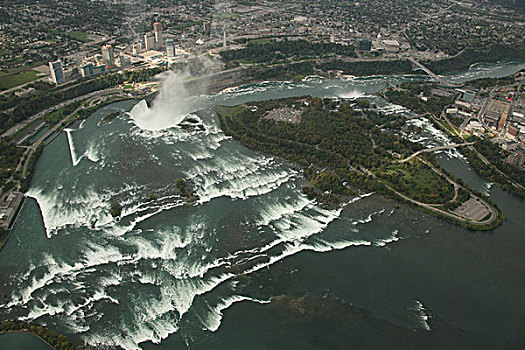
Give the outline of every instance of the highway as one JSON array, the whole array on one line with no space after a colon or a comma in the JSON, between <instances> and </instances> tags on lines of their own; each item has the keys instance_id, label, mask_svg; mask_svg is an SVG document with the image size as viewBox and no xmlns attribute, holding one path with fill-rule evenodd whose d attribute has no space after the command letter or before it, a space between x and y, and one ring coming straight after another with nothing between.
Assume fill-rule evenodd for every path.
<instances>
[{"instance_id":1,"label":"highway","mask_svg":"<svg viewBox=\"0 0 525 350\"><path fill-rule=\"evenodd\" d=\"M5 138L13 135L27 126L27 125L49 113L61 108L72 103L98 95L101 95L112 92L120 91L121 90L114 88L103 90L95 91L85 95L77 97L67 101L62 102L56 105L38 113L25 120L20 122L2 134L1 137Z\"/></svg>"}]
</instances>

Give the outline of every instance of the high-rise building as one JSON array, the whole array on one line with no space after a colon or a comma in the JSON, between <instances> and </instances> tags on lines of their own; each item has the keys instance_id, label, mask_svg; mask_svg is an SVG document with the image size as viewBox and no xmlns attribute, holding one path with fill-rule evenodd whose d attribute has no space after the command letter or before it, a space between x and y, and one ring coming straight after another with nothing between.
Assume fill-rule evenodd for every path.
<instances>
[{"instance_id":1,"label":"high-rise building","mask_svg":"<svg viewBox=\"0 0 525 350\"><path fill-rule=\"evenodd\" d=\"M162 48L164 44L163 39L163 34L162 23L158 22L157 22L152 26L154 27L155 43L155 44L158 49Z\"/></svg>"},{"instance_id":2,"label":"high-rise building","mask_svg":"<svg viewBox=\"0 0 525 350\"><path fill-rule=\"evenodd\" d=\"M122 69L130 66L131 64L131 62L130 57L122 53L121 53L119 57L120 65L120 66Z\"/></svg>"},{"instance_id":3,"label":"high-rise building","mask_svg":"<svg viewBox=\"0 0 525 350\"><path fill-rule=\"evenodd\" d=\"M166 53L168 57L174 57L176 53L175 45L173 39L167 39L166 42Z\"/></svg>"},{"instance_id":4,"label":"high-rise building","mask_svg":"<svg viewBox=\"0 0 525 350\"><path fill-rule=\"evenodd\" d=\"M226 49L227 49L227 39L226 32L224 29L223 36L223 48Z\"/></svg>"},{"instance_id":5,"label":"high-rise building","mask_svg":"<svg viewBox=\"0 0 525 350\"><path fill-rule=\"evenodd\" d=\"M155 47L155 37L150 33L148 33L144 35L145 49L147 51L153 50Z\"/></svg>"},{"instance_id":6,"label":"high-rise building","mask_svg":"<svg viewBox=\"0 0 525 350\"><path fill-rule=\"evenodd\" d=\"M358 50L366 52L371 51L372 43L373 42L369 39L360 39L358 42Z\"/></svg>"},{"instance_id":7,"label":"high-rise building","mask_svg":"<svg viewBox=\"0 0 525 350\"><path fill-rule=\"evenodd\" d=\"M140 43L136 43L138 44L134 44L133 47L132 51L133 55L137 56L138 55L142 52L142 44Z\"/></svg>"},{"instance_id":8,"label":"high-rise building","mask_svg":"<svg viewBox=\"0 0 525 350\"><path fill-rule=\"evenodd\" d=\"M106 45L102 46L102 56L106 65L107 68L110 68L115 67L115 61L113 49L111 45Z\"/></svg>"},{"instance_id":9,"label":"high-rise building","mask_svg":"<svg viewBox=\"0 0 525 350\"><path fill-rule=\"evenodd\" d=\"M209 35L211 31L211 22L203 22L203 31L204 33Z\"/></svg>"},{"instance_id":10,"label":"high-rise building","mask_svg":"<svg viewBox=\"0 0 525 350\"><path fill-rule=\"evenodd\" d=\"M65 82L65 77L62 62L59 60L54 62L49 62L51 80L56 84L61 84L61 83Z\"/></svg>"}]
</instances>

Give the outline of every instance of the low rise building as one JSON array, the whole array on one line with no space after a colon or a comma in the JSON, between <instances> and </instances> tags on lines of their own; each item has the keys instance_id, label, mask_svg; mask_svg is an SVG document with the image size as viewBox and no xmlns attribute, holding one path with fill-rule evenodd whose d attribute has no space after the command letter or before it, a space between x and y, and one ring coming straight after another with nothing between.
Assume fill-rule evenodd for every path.
<instances>
[{"instance_id":1,"label":"low rise building","mask_svg":"<svg viewBox=\"0 0 525 350\"><path fill-rule=\"evenodd\" d=\"M0 227L5 230L9 229L12 225L24 198L23 194L19 192L11 192L6 196L5 200L0 202Z\"/></svg>"},{"instance_id":2,"label":"low rise building","mask_svg":"<svg viewBox=\"0 0 525 350\"><path fill-rule=\"evenodd\" d=\"M525 150L523 149L518 149L518 150L514 152L507 157L507 163L508 163L517 167L523 167L525 163Z\"/></svg>"},{"instance_id":3,"label":"low rise building","mask_svg":"<svg viewBox=\"0 0 525 350\"><path fill-rule=\"evenodd\" d=\"M106 65L102 64L103 65L95 65L91 62L80 66L80 72L81 76L87 78L104 74L107 72Z\"/></svg>"}]
</instances>

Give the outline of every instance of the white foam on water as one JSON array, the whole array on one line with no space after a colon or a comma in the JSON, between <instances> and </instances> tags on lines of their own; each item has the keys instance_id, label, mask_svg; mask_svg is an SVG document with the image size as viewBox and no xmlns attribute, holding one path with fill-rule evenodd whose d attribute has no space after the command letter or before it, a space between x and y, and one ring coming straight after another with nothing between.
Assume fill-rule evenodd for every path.
<instances>
[{"instance_id":1,"label":"white foam on water","mask_svg":"<svg viewBox=\"0 0 525 350\"><path fill-rule=\"evenodd\" d=\"M85 249L83 255L79 260L83 262L83 269L103 265L110 263L116 263L121 262L126 260L130 260L129 256L126 256L121 253L120 249L114 246L109 244L104 245L98 245L94 243L90 243Z\"/></svg>"},{"instance_id":2,"label":"white foam on water","mask_svg":"<svg viewBox=\"0 0 525 350\"><path fill-rule=\"evenodd\" d=\"M85 193L77 193L77 197L73 198L69 198L67 202L57 200L59 190L47 193L38 188L33 187L25 194L29 197L34 198L37 202L41 210L47 237L50 238L60 230L68 226L89 226L96 220L103 222L112 221L109 214L110 204L106 194L96 193L92 188L86 188Z\"/></svg>"},{"instance_id":3,"label":"white foam on water","mask_svg":"<svg viewBox=\"0 0 525 350\"><path fill-rule=\"evenodd\" d=\"M235 303L245 301L249 301L261 304L265 304L270 303L270 300L260 300L248 296L234 295L220 301L216 306L211 308L210 312L207 316L203 321L204 329L213 332L217 331L220 326L222 319L223 315L223 311L229 308Z\"/></svg>"},{"instance_id":4,"label":"white foam on water","mask_svg":"<svg viewBox=\"0 0 525 350\"><path fill-rule=\"evenodd\" d=\"M486 182L483 184L483 188L482 192L489 197L491 189L493 187L494 183L490 182Z\"/></svg>"},{"instance_id":5,"label":"white foam on water","mask_svg":"<svg viewBox=\"0 0 525 350\"><path fill-rule=\"evenodd\" d=\"M403 115L407 115L412 113L410 110L403 106L391 103L389 103L383 107L378 107L378 111L383 113L387 115L399 115L397 114Z\"/></svg>"},{"instance_id":6,"label":"white foam on water","mask_svg":"<svg viewBox=\"0 0 525 350\"><path fill-rule=\"evenodd\" d=\"M360 219L353 221L353 225L363 224L371 222L373 220L372 218L373 216L381 214L385 212L385 210L384 208L380 210L369 214L366 218Z\"/></svg>"},{"instance_id":7,"label":"white foam on water","mask_svg":"<svg viewBox=\"0 0 525 350\"><path fill-rule=\"evenodd\" d=\"M74 130L67 128L63 129L66 133L68 141L70 152L72 163L74 167L77 166L82 158L83 157L78 157L76 152L71 133Z\"/></svg>"},{"instance_id":8,"label":"white foam on water","mask_svg":"<svg viewBox=\"0 0 525 350\"><path fill-rule=\"evenodd\" d=\"M412 309L416 312L416 316L420 324L425 330L430 331L431 329L429 324L428 321L430 318L426 309L423 304L419 300L415 300L415 305Z\"/></svg>"},{"instance_id":9,"label":"white foam on water","mask_svg":"<svg viewBox=\"0 0 525 350\"><path fill-rule=\"evenodd\" d=\"M417 118L414 118L407 121L407 124L412 125L419 127L432 136L428 138L421 138L419 143L428 148L430 148L438 146L449 145L453 143L442 131L435 127L429 119L425 117L421 117ZM408 139L412 141L416 142L409 138Z\"/></svg>"},{"instance_id":10,"label":"white foam on water","mask_svg":"<svg viewBox=\"0 0 525 350\"><path fill-rule=\"evenodd\" d=\"M392 243L400 240L400 238L398 235L398 230L395 230L391 233L393 234L389 237L380 239L373 243L377 246L382 247L383 247L390 243Z\"/></svg>"},{"instance_id":11,"label":"white foam on water","mask_svg":"<svg viewBox=\"0 0 525 350\"><path fill-rule=\"evenodd\" d=\"M88 147L84 155L86 158L92 162L97 163L101 158L101 154L100 156L99 151L95 144L96 143L91 142Z\"/></svg>"},{"instance_id":12,"label":"white foam on water","mask_svg":"<svg viewBox=\"0 0 525 350\"><path fill-rule=\"evenodd\" d=\"M246 199L250 197L262 195L273 191L296 176L296 172L290 170L280 169L261 169L261 165L254 164L240 165L229 165L219 162L213 162L218 168L208 165L204 167L197 165L196 173L201 175L194 178L196 189L200 204L208 202L214 198L225 196L235 199Z\"/></svg>"},{"instance_id":13,"label":"white foam on water","mask_svg":"<svg viewBox=\"0 0 525 350\"><path fill-rule=\"evenodd\" d=\"M304 196L298 196L298 197L293 204L286 203L281 201L268 204L262 207L259 213L261 218L255 222L255 225L260 226L265 226L285 216L288 216L303 210L308 206L313 206L314 201L310 200Z\"/></svg>"},{"instance_id":14,"label":"white foam on water","mask_svg":"<svg viewBox=\"0 0 525 350\"><path fill-rule=\"evenodd\" d=\"M338 96L339 98L350 99L355 99L365 97L365 93L361 91L355 90L350 90L352 91L345 92L341 92Z\"/></svg>"},{"instance_id":15,"label":"white foam on water","mask_svg":"<svg viewBox=\"0 0 525 350\"><path fill-rule=\"evenodd\" d=\"M120 285L123 280L123 278L121 274L117 271L112 270L109 272L110 273L103 276L99 279L99 283L102 289L110 286L116 286Z\"/></svg>"},{"instance_id":16,"label":"white foam on water","mask_svg":"<svg viewBox=\"0 0 525 350\"><path fill-rule=\"evenodd\" d=\"M243 272L243 275L247 275L255 272L272 265L279 261L303 251L313 251L322 253L334 250L341 250L353 246L368 246L372 245L372 242L363 240L339 240L332 242L325 241L318 238L314 243L306 243L298 241L295 241L283 243L283 250L281 254L274 256L270 256L268 261L254 266L251 268Z\"/></svg>"},{"instance_id":17,"label":"white foam on water","mask_svg":"<svg viewBox=\"0 0 525 350\"><path fill-rule=\"evenodd\" d=\"M26 305L31 299L34 292L52 283L55 278L65 272L75 268L78 268L82 265L78 263L73 266L58 263L48 254L44 254L43 265L47 267L47 272L40 278L32 277L27 287L18 289L17 293L14 293L10 302L5 305L6 308L10 308L15 306Z\"/></svg>"},{"instance_id":18,"label":"white foam on water","mask_svg":"<svg viewBox=\"0 0 525 350\"><path fill-rule=\"evenodd\" d=\"M309 75L305 77L300 81L307 82L322 82L326 80L323 76L315 75Z\"/></svg>"}]
</instances>

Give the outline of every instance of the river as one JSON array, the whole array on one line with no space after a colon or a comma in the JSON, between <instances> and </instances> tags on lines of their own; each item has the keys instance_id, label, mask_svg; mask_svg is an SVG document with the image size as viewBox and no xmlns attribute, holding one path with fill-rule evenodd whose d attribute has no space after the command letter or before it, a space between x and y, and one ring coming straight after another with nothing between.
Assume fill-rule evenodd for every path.
<instances>
[{"instance_id":1,"label":"river","mask_svg":"<svg viewBox=\"0 0 525 350\"><path fill-rule=\"evenodd\" d=\"M303 181L299 170L277 158L250 150L223 134L210 106L293 96L345 97L366 96L387 113L414 115L373 95L389 84L419 77L375 77L335 80L310 77L301 82L267 82L242 86L214 95L191 98L193 118L199 120L204 130L175 127L153 130L141 129L127 113L106 124L100 121L114 111L130 112L135 108L136 101L119 102L101 109L80 124L65 131L46 147L38 161L28 197L15 228L0 255L0 318L35 321L89 346L155 349L304 348L457 348L468 349L521 348L525 347L524 255L525 237L523 233L525 202L479 177L456 150L439 153L440 165L495 200L507 218L504 224L491 232L473 232L445 222L430 215L375 194L359 196L337 211L320 207L300 194ZM480 77L504 76L525 68L524 62L474 66L468 71L446 77L456 83ZM451 142L424 117L410 120L424 130L408 137L429 146ZM175 178L192 179L200 200L194 206L185 205L174 187ZM123 206L122 219L117 222L108 212L115 200Z\"/></svg>"}]
</instances>

